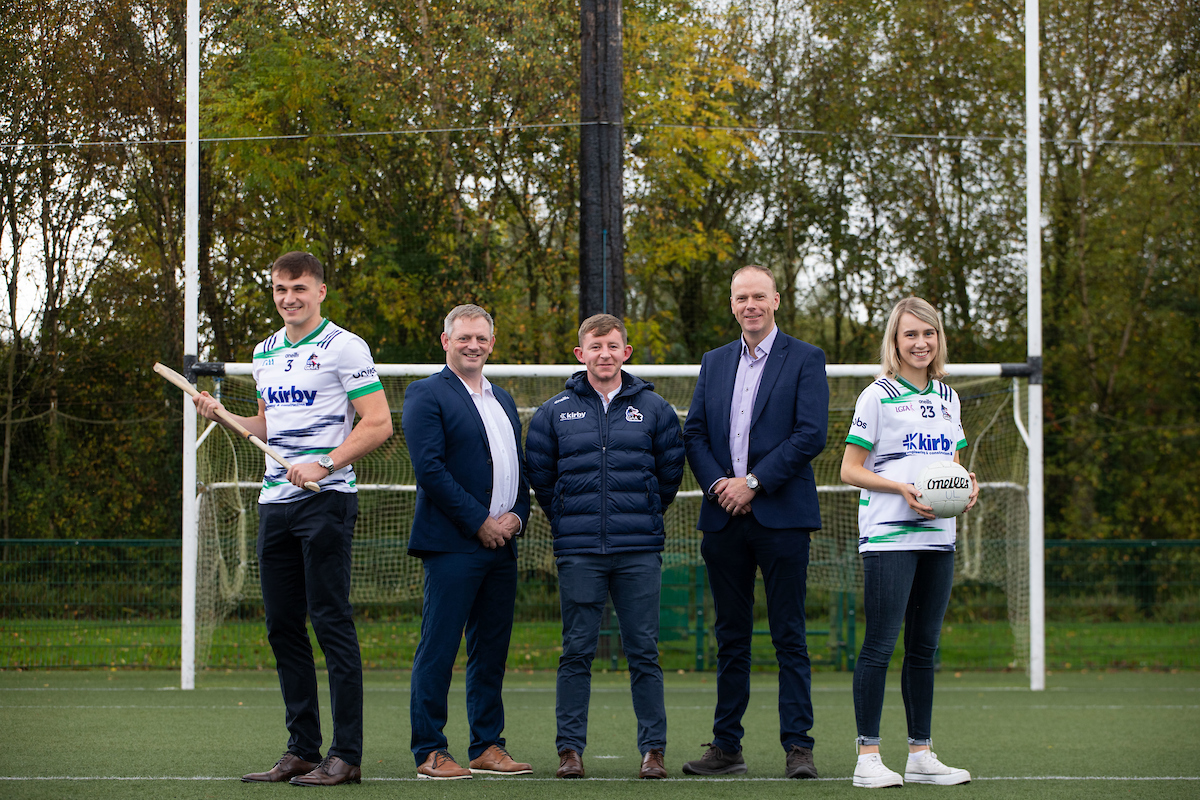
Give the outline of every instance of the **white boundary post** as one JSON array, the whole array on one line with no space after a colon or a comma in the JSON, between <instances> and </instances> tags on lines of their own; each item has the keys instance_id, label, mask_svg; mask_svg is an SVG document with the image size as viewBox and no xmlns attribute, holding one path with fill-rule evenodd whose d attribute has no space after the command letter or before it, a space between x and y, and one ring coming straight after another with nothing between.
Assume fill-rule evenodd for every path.
<instances>
[{"instance_id":1,"label":"white boundary post","mask_svg":"<svg viewBox=\"0 0 1200 800\"><path fill-rule=\"evenodd\" d=\"M1026 159L1027 189L1027 324L1028 358L1037 368L1037 373L1029 384L1028 430L1029 434L1029 570L1030 592L1029 605L1030 651L1029 674L1031 691L1045 690L1044 493L1043 391L1040 374L1042 350L1040 149L1040 89L1039 0L1026 0L1025 19Z\"/></svg>"},{"instance_id":2,"label":"white boundary post","mask_svg":"<svg viewBox=\"0 0 1200 800\"><path fill-rule=\"evenodd\" d=\"M185 247L184 280L185 310L183 351L185 356L197 354L198 287L199 141L199 121L198 98L200 65L199 50L199 0L188 0L186 28L185 209ZM198 522L196 514L196 452L197 420L186 394L183 407L182 550L181 607L181 689L190 690L195 688L195 637L198 546Z\"/></svg>"}]
</instances>

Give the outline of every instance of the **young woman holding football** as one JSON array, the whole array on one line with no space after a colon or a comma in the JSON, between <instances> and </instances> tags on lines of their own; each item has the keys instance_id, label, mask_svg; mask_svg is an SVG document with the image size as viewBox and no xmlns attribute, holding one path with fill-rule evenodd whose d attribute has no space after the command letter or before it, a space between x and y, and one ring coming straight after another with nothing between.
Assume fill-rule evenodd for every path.
<instances>
[{"instance_id":1,"label":"young woman holding football","mask_svg":"<svg viewBox=\"0 0 1200 800\"><path fill-rule=\"evenodd\" d=\"M955 518L937 518L914 484L923 468L936 461L959 460L958 452L966 445L958 394L940 380L945 375L946 351L943 324L937 311L923 299L909 296L891 310L882 344L880 375L858 398L841 467L841 480L862 489L859 506L859 551L863 559L866 627L864 642L856 665L853 684L859 754L853 780L855 787L872 788L900 786L905 782L950 785L970 782L970 772L942 764L930 748L935 654L954 576ZM904 659L900 681L908 728L909 755L903 777L885 766L879 754L880 726L887 669L902 623L904 627ZM972 472L969 510L977 499L978 485Z\"/></svg>"}]
</instances>

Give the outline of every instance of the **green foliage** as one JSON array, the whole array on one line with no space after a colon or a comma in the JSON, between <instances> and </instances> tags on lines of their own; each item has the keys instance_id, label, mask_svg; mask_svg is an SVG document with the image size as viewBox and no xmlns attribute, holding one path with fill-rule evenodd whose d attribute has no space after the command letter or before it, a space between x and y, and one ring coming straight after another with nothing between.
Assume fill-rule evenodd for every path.
<instances>
[{"instance_id":1,"label":"green foliage","mask_svg":"<svg viewBox=\"0 0 1200 800\"><path fill-rule=\"evenodd\" d=\"M1019 8L993 0L941 3L648 0L624 5L627 318L637 361L687 362L737 335L726 301L729 272L752 261L774 269L782 294L780 326L825 348L829 362L874 361L883 317L897 297L915 292L937 303L947 319L950 354L955 361L1020 361L1025 353L1022 19ZM497 362L568 361L577 323L578 5L564 0L466 0L454 3L332 0L296 5L220 0L204 8L200 238L201 356L246 361L255 342L279 326L267 287L267 266L286 249L311 249L327 266L327 315L366 337L380 361L440 361L440 321L450 306L471 300L492 309L498 322ZM164 139L172 144L0 149L0 270L6 278L4 408L16 419L51 409L97 422L153 420L162 434L96 432L34 452L28 469L10 472L4 490L29 500L6 521L63 532L131 525L143 536L175 535L178 503L150 504L176 487L179 399L147 375L151 361L182 363L183 246L183 1L127 0L99 5L14 2L0 18L0 135L5 143ZM1198 11L1170 0L1060 0L1042 5L1044 290L1050 536L1193 537L1200 528L1200 485L1183 463L1196 446L1200 277L1195 254L1200 157L1196 96ZM106 458L123 469L109 490L96 464Z\"/></svg>"}]
</instances>

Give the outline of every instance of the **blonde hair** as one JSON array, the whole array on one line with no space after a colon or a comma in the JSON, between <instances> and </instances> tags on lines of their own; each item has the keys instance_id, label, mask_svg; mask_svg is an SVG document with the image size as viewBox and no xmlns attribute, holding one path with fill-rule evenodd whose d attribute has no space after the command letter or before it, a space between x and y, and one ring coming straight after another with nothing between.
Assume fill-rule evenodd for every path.
<instances>
[{"instance_id":1,"label":"blonde hair","mask_svg":"<svg viewBox=\"0 0 1200 800\"><path fill-rule=\"evenodd\" d=\"M908 297L898 302L893 308L889 316L880 350L881 354L881 368L880 377L894 377L899 374L901 364L896 343L900 318L906 313L910 313L923 322L934 327L938 337L937 353L927 369L927 376L931 379L940 379L946 375L947 349L944 327L939 313L930 303L918 297Z\"/></svg>"}]
</instances>

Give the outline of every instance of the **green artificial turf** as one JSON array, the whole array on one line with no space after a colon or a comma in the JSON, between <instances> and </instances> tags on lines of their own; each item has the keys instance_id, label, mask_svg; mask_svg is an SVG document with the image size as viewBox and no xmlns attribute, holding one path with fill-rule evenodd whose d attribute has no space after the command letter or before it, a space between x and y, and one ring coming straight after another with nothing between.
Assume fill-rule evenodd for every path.
<instances>
[{"instance_id":1,"label":"green artificial turf","mask_svg":"<svg viewBox=\"0 0 1200 800\"><path fill-rule=\"evenodd\" d=\"M244 772L268 768L285 747L282 705L273 671L201 672L196 691L182 692L170 672L124 671L0 671L0 727L5 743L0 770L0 798L272 797L302 790L287 786L243 785L235 779ZM675 781L633 782L638 760L627 675L612 672L594 676L588 749L583 757L589 778L610 780L555 781L553 673L510 673L506 679L507 745L516 758L533 763L533 778L417 783L409 746L408 673L375 671L366 674L364 785L312 791L359 797L522 798L526 800L627 797L668 798L785 797L800 792L813 797L862 796L850 783L855 729L849 674L828 673L814 675L815 757L823 781L813 782L770 780L782 778L784 755L778 741L775 675L755 674L743 745L750 772L746 777L708 781L682 778L680 764L701 754L710 737L716 677L703 673L667 673L668 745L666 764ZM1128 672L1051 673L1046 692L1031 693L1022 674L940 673L934 720L934 747L947 763L970 769L977 780L963 788L907 786L904 796L950 794L960 797L1194 797L1200 794L1200 780L1162 780L1166 778L1200 778L1200 674ZM898 674L892 671L883 719L884 761L902 772L905 733ZM448 732L451 752L465 761L467 741L462 675L455 675ZM143 780L64 780L104 776ZM1062 775L1074 780L1027 780ZM145 780L164 776L199 780Z\"/></svg>"}]
</instances>

